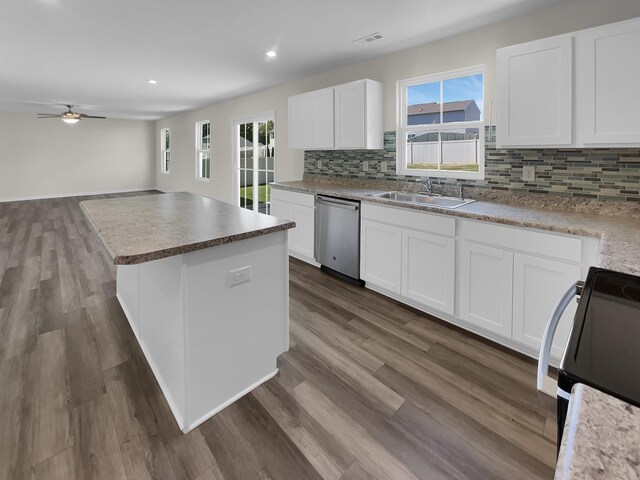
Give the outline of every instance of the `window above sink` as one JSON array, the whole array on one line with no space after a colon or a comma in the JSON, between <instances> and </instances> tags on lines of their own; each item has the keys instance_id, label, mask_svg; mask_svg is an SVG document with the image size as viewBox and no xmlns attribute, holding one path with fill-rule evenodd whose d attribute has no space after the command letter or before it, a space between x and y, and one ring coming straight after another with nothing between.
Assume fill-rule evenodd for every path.
<instances>
[{"instance_id":1,"label":"window above sink","mask_svg":"<svg viewBox=\"0 0 640 480\"><path fill-rule=\"evenodd\" d=\"M397 172L406 175L468 179L484 179L484 122L483 118L484 80L484 66L474 67L399 81L397 87L398 122L397 127Z\"/></svg>"}]
</instances>

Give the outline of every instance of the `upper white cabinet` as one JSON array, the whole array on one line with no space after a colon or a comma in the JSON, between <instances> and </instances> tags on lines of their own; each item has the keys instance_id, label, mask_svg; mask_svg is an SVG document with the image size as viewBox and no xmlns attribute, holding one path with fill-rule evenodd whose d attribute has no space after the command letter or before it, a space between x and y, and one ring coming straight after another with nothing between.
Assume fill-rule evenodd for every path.
<instances>
[{"instance_id":1,"label":"upper white cabinet","mask_svg":"<svg viewBox=\"0 0 640 480\"><path fill-rule=\"evenodd\" d=\"M497 64L499 107L498 113L497 144L505 146L544 145L570 145L572 141L572 39L570 35L555 37L499 49L497 53Z\"/></svg>"},{"instance_id":2,"label":"upper white cabinet","mask_svg":"<svg viewBox=\"0 0 640 480\"><path fill-rule=\"evenodd\" d=\"M369 79L365 79L333 87L289 97L289 147L297 149L383 149L383 132L382 111L383 105L382 84Z\"/></svg>"},{"instance_id":3,"label":"upper white cabinet","mask_svg":"<svg viewBox=\"0 0 640 480\"><path fill-rule=\"evenodd\" d=\"M381 83L366 79L341 85L335 87L335 149L383 149L383 135L382 108L383 100Z\"/></svg>"},{"instance_id":4,"label":"upper white cabinet","mask_svg":"<svg viewBox=\"0 0 640 480\"><path fill-rule=\"evenodd\" d=\"M640 18L503 48L497 50L497 92L498 104L497 147L539 146L562 147L607 147L640 145L640 96L636 93L640 80Z\"/></svg>"},{"instance_id":5,"label":"upper white cabinet","mask_svg":"<svg viewBox=\"0 0 640 480\"><path fill-rule=\"evenodd\" d=\"M309 93L310 142L314 148L332 148L334 144L334 88L329 88Z\"/></svg>"},{"instance_id":6,"label":"upper white cabinet","mask_svg":"<svg viewBox=\"0 0 640 480\"><path fill-rule=\"evenodd\" d=\"M578 125L579 140L586 145L593 144L640 144L640 96L637 89L640 84L640 18L576 33L576 102L582 112Z\"/></svg>"},{"instance_id":7,"label":"upper white cabinet","mask_svg":"<svg viewBox=\"0 0 640 480\"><path fill-rule=\"evenodd\" d=\"M289 147L297 149L300 148L305 148L311 143L310 120L310 105L309 96L305 94L293 96L288 98L289 124Z\"/></svg>"}]
</instances>

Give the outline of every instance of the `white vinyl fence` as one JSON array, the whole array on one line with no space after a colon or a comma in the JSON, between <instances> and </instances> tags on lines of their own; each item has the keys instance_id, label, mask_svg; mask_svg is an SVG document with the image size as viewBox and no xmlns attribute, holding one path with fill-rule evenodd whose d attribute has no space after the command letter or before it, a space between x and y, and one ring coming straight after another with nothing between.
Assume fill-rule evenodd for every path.
<instances>
[{"instance_id":1,"label":"white vinyl fence","mask_svg":"<svg viewBox=\"0 0 640 480\"><path fill-rule=\"evenodd\" d=\"M442 165L453 165L477 163L478 159L478 139L467 139L463 140L446 141L442 143ZM421 163L427 163L438 164L438 151L441 143L437 142L408 142L407 147L409 160L408 164Z\"/></svg>"}]
</instances>

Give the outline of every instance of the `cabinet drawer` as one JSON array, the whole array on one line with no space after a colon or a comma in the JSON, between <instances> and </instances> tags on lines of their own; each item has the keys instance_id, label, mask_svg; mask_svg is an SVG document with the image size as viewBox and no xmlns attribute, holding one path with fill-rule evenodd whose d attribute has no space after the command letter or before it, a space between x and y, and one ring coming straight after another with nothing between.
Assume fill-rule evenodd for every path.
<instances>
[{"instance_id":1,"label":"cabinet drawer","mask_svg":"<svg viewBox=\"0 0 640 480\"><path fill-rule=\"evenodd\" d=\"M549 233L525 230L517 227L508 227L486 222L464 221L461 224L461 235L464 239L510 250L516 250L577 263L582 260L582 244L581 239L568 237Z\"/></svg>"},{"instance_id":2,"label":"cabinet drawer","mask_svg":"<svg viewBox=\"0 0 640 480\"><path fill-rule=\"evenodd\" d=\"M311 207L315 207L315 195L311 194L295 192L273 188L271 192L272 199L304 206Z\"/></svg>"},{"instance_id":3,"label":"cabinet drawer","mask_svg":"<svg viewBox=\"0 0 640 480\"><path fill-rule=\"evenodd\" d=\"M362 203L362 218L397 226L425 232L429 232L452 237L456 234L455 218L445 216L421 211L417 211L406 208L399 208L382 206Z\"/></svg>"}]
</instances>

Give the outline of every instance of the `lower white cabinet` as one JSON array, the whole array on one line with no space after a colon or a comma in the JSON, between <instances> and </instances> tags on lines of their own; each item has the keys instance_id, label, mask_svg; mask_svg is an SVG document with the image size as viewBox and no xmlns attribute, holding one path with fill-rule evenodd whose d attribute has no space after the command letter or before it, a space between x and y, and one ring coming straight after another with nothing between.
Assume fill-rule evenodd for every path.
<instances>
[{"instance_id":1,"label":"lower white cabinet","mask_svg":"<svg viewBox=\"0 0 640 480\"><path fill-rule=\"evenodd\" d=\"M290 246L290 251L306 257L312 259L314 258L314 244L315 222L315 212L314 208L305 206L293 205L293 215L292 220L296 223L296 227L293 231L293 235Z\"/></svg>"},{"instance_id":2,"label":"lower white cabinet","mask_svg":"<svg viewBox=\"0 0 640 480\"><path fill-rule=\"evenodd\" d=\"M402 229L402 295L424 305L452 315L454 314L455 270L455 239L407 229Z\"/></svg>"},{"instance_id":3,"label":"lower white cabinet","mask_svg":"<svg viewBox=\"0 0 640 480\"><path fill-rule=\"evenodd\" d=\"M575 281L581 278L581 269L579 265L565 263L524 254L516 253L514 257L514 263L513 274L514 278L513 301L513 328L512 333L513 339L534 349L539 350L547 319L562 295ZM576 302L571 302L567 308L558 326L552 346L551 355L557 358L561 357L570 332L573 317L577 306Z\"/></svg>"},{"instance_id":4,"label":"lower white cabinet","mask_svg":"<svg viewBox=\"0 0 640 480\"><path fill-rule=\"evenodd\" d=\"M363 219L361 223L361 259L360 266L362 279L371 284L395 293L401 293L401 274L402 228Z\"/></svg>"},{"instance_id":5,"label":"lower white cabinet","mask_svg":"<svg viewBox=\"0 0 640 480\"><path fill-rule=\"evenodd\" d=\"M558 301L571 284L584 277L589 266L596 263L598 239L535 230L406 209L363 203L361 226L361 277L371 288L529 355L536 356L540 350L542 336L549 316ZM551 352L552 360L560 360L569 334L576 306L574 302L567 309L558 326Z\"/></svg>"},{"instance_id":6,"label":"lower white cabinet","mask_svg":"<svg viewBox=\"0 0 640 480\"><path fill-rule=\"evenodd\" d=\"M293 256L309 263L316 264L314 257L315 221L315 209L314 205L315 199L314 195L280 190L276 189L272 189L272 197L270 214L277 217L291 220L296 223L296 228L288 230L288 241L289 253Z\"/></svg>"},{"instance_id":7,"label":"lower white cabinet","mask_svg":"<svg viewBox=\"0 0 640 480\"><path fill-rule=\"evenodd\" d=\"M463 241L461 245L460 264L460 315L462 319L472 324L505 337L511 337L512 323L513 260L513 252L478 244Z\"/></svg>"}]
</instances>

